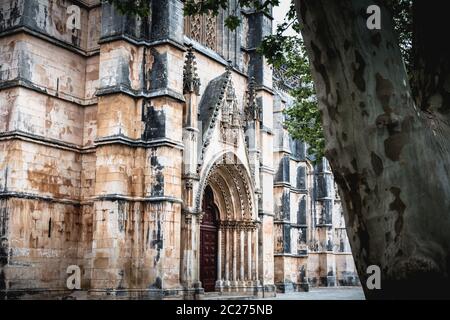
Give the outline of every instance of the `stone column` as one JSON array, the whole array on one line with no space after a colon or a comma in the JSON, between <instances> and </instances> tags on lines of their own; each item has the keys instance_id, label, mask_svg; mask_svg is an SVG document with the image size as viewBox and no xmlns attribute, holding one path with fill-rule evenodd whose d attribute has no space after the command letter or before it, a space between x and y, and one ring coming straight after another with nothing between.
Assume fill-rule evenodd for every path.
<instances>
[{"instance_id":1,"label":"stone column","mask_svg":"<svg viewBox=\"0 0 450 320\"><path fill-rule=\"evenodd\" d=\"M218 234L218 243L217 262L217 282L216 286L222 287L222 231L221 227L219 227Z\"/></svg>"},{"instance_id":2,"label":"stone column","mask_svg":"<svg viewBox=\"0 0 450 320\"><path fill-rule=\"evenodd\" d=\"M254 231L254 238L255 244L254 242L255 248L255 253L254 251L255 256L254 260L255 260L256 267L255 268L255 275L254 277L258 286L259 282L259 272L258 267L259 269L258 262L259 257L258 254L258 249L259 245L258 240L259 242L258 235L258 231L257 226L256 229Z\"/></svg>"},{"instance_id":3,"label":"stone column","mask_svg":"<svg viewBox=\"0 0 450 320\"><path fill-rule=\"evenodd\" d=\"M248 269L247 272L248 272L247 276L247 280L250 281L252 280L252 233L251 229L247 229L247 264L248 262L247 269Z\"/></svg>"},{"instance_id":4,"label":"stone column","mask_svg":"<svg viewBox=\"0 0 450 320\"><path fill-rule=\"evenodd\" d=\"M225 230L225 272L225 277L226 285L229 285L230 276L229 273L229 261L230 261L229 257L229 253L230 235L230 231L228 227L226 227Z\"/></svg>"},{"instance_id":5,"label":"stone column","mask_svg":"<svg viewBox=\"0 0 450 320\"><path fill-rule=\"evenodd\" d=\"M244 276L245 263L244 254L245 247L244 236L244 231L241 225L240 230L240 279L241 283L243 283L245 279Z\"/></svg>"},{"instance_id":6,"label":"stone column","mask_svg":"<svg viewBox=\"0 0 450 320\"><path fill-rule=\"evenodd\" d=\"M181 276L181 281L184 286L188 288L192 286L193 282L193 274L191 269L194 262L193 255L192 227L192 215L188 213L184 212L183 213L184 220L182 229L183 233L184 242L182 258L183 259L183 263L180 278Z\"/></svg>"},{"instance_id":7,"label":"stone column","mask_svg":"<svg viewBox=\"0 0 450 320\"><path fill-rule=\"evenodd\" d=\"M196 267L195 278L199 284L200 280L200 247L201 243L200 238L200 233L201 233L200 229L203 217L203 213L202 213L197 216L197 223L195 227L195 240L196 238L195 244L197 249L196 262Z\"/></svg>"},{"instance_id":8,"label":"stone column","mask_svg":"<svg viewBox=\"0 0 450 320\"><path fill-rule=\"evenodd\" d=\"M237 277L237 231L236 226L233 226L232 232L233 234L233 241L232 258L233 256L232 265L232 275L233 285L236 285Z\"/></svg>"}]
</instances>

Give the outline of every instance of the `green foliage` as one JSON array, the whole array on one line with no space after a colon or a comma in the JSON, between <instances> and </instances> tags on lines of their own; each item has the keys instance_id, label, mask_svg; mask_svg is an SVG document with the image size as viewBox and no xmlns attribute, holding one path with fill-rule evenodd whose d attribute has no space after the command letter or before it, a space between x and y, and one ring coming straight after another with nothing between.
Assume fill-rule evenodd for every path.
<instances>
[{"instance_id":1,"label":"green foliage","mask_svg":"<svg viewBox=\"0 0 450 320\"><path fill-rule=\"evenodd\" d=\"M263 41L259 49L260 53L265 55L269 62L275 68L284 70L283 71L286 78L295 77L299 79L299 87L291 89L289 93L294 99L294 103L285 110L285 126L293 138L305 142L309 145L308 152L316 159L320 160L324 155L325 141L322 128L321 117L318 106L308 58L304 44L300 34L300 25L297 18L293 1L283 23L277 26L275 34L266 37ZM298 34L294 35L285 35L290 27Z\"/></svg>"},{"instance_id":2,"label":"green foliage","mask_svg":"<svg viewBox=\"0 0 450 320\"><path fill-rule=\"evenodd\" d=\"M408 72L412 73L411 72L412 62L412 47L413 31L412 8L412 0L399 0L395 1L392 1L392 8L394 22L394 26L398 34L399 40L399 44Z\"/></svg>"},{"instance_id":3,"label":"green foliage","mask_svg":"<svg viewBox=\"0 0 450 320\"><path fill-rule=\"evenodd\" d=\"M306 52L301 38L297 38L291 41L297 42L295 50L289 49L285 57L286 76L291 77L295 76L300 78L300 84L297 88L293 88L290 93L294 99L294 104L285 110L286 119L285 124L290 134L296 139L306 142L309 146L308 153L314 156L315 159L320 160L324 155L325 142L320 114L316 97L314 85ZM288 47L292 46L290 43Z\"/></svg>"}]
</instances>

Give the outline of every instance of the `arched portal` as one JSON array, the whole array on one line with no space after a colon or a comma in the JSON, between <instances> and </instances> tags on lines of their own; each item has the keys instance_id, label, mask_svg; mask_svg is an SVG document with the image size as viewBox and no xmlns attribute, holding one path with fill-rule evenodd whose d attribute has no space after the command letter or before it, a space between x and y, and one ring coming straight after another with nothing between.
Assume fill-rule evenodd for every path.
<instances>
[{"instance_id":1,"label":"arched portal","mask_svg":"<svg viewBox=\"0 0 450 320\"><path fill-rule=\"evenodd\" d=\"M251 180L245 166L229 155L217 159L204 177L200 195L201 211L199 242L199 277L205 292L216 291L235 292L239 291L252 292L259 286L258 265L258 222L256 217L254 196L251 192Z\"/></svg>"},{"instance_id":2,"label":"arched portal","mask_svg":"<svg viewBox=\"0 0 450 320\"><path fill-rule=\"evenodd\" d=\"M217 278L217 270L218 226L218 220L219 214L218 209L214 202L214 198L213 191L209 185L205 190L202 207L204 214L200 228L200 281L202 282L205 292L215 291L215 287Z\"/></svg>"}]
</instances>

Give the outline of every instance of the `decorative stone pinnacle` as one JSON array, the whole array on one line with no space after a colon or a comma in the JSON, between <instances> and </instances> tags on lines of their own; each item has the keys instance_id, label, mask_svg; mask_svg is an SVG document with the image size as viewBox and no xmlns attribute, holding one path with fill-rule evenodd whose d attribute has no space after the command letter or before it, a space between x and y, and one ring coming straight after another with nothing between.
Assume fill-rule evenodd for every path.
<instances>
[{"instance_id":1,"label":"decorative stone pinnacle","mask_svg":"<svg viewBox=\"0 0 450 320\"><path fill-rule=\"evenodd\" d=\"M226 71L230 76L233 69L233 64L232 60L228 60L227 62Z\"/></svg>"},{"instance_id":2,"label":"decorative stone pinnacle","mask_svg":"<svg viewBox=\"0 0 450 320\"><path fill-rule=\"evenodd\" d=\"M247 105L245 114L245 118L247 122L259 120L259 107L256 98L255 84L255 80L253 76L249 82L248 86L247 95Z\"/></svg>"},{"instance_id":3,"label":"decorative stone pinnacle","mask_svg":"<svg viewBox=\"0 0 450 320\"><path fill-rule=\"evenodd\" d=\"M183 74L183 93L186 94L195 93L198 97L200 94L200 80L197 73L196 60L195 56L193 52L193 46L189 43L188 47L185 64Z\"/></svg>"}]
</instances>

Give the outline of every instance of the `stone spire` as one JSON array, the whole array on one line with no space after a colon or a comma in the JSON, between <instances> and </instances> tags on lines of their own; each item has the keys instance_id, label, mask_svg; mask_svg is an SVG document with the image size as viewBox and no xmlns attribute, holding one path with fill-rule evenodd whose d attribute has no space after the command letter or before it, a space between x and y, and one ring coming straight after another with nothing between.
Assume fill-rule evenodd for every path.
<instances>
[{"instance_id":1,"label":"stone spire","mask_svg":"<svg viewBox=\"0 0 450 320\"><path fill-rule=\"evenodd\" d=\"M198 97L200 94L200 80L198 76L196 64L196 60L195 56L193 52L193 46L190 44L188 47L186 58L183 75L183 93L186 94L195 93Z\"/></svg>"},{"instance_id":2,"label":"stone spire","mask_svg":"<svg viewBox=\"0 0 450 320\"><path fill-rule=\"evenodd\" d=\"M232 60L228 60L227 62L226 71L227 75L230 76L231 76L231 74L233 70L233 64Z\"/></svg>"},{"instance_id":3,"label":"stone spire","mask_svg":"<svg viewBox=\"0 0 450 320\"><path fill-rule=\"evenodd\" d=\"M247 105L245 111L245 119L247 123L253 121L259 120L259 107L256 98L255 84L255 80L253 76L249 82L248 86L247 95Z\"/></svg>"}]
</instances>

